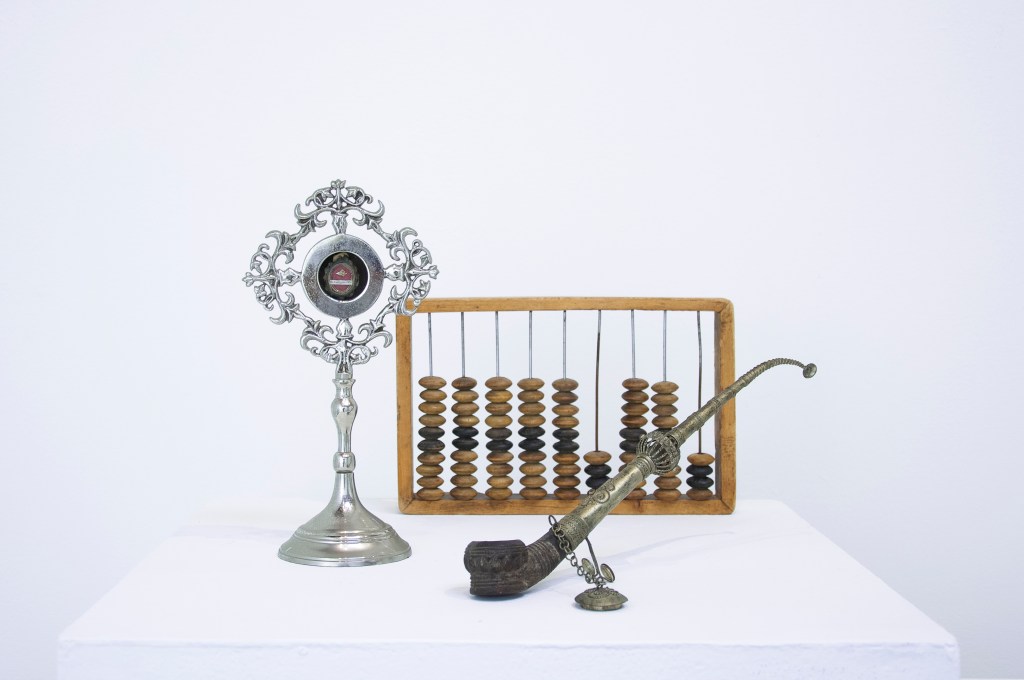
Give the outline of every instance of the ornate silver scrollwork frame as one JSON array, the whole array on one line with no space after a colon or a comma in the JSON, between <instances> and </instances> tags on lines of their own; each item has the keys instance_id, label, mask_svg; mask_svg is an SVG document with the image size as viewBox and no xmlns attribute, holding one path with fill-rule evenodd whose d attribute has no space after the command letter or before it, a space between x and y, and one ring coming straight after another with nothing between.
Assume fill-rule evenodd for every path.
<instances>
[{"instance_id":1,"label":"ornate silver scrollwork frame","mask_svg":"<svg viewBox=\"0 0 1024 680\"><path fill-rule=\"evenodd\" d=\"M294 233L277 230L269 232L265 237L274 240L273 250L268 243L261 244L251 259L249 272L242 278L247 287L253 287L258 302L268 311L276 313L270 320L277 325L300 319L304 325L299 344L312 354L341 367L363 364L378 353L378 347L370 345L379 339L388 348L394 338L384 325L388 314L412 315L429 292L432 279L436 278L437 272L429 251L417 237L415 229L403 228L388 233L381 226L385 206L359 187L349 186L342 180L334 180L330 186L316 190L304 201L310 212L304 212L300 203L295 206L294 213L299 229ZM374 318L359 325L354 331L348 316L341 317L336 324L325 323L304 313L292 293L282 288L300 282L303 273L287 266L293 261L299 240L327 225L328 214L336 234L346 234L349 224L366 228L382 238L393 263L384 268L384 277L399 284L392 287L386 302Z\"/></svg>"}]
</instances>

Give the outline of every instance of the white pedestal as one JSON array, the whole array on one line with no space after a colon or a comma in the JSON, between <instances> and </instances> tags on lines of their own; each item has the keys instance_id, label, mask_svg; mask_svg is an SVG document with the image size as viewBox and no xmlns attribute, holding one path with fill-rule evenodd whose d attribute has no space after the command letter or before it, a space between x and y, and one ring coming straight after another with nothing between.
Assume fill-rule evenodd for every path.
<instances>
[{"instance_id":1,"label":"white pedestal","mask_svg":"<svg viewBox=\"0 0 1024 680\"><path fill-rule=\"evenodd\" d=\"M172 680L304 678L440 678L483 677L494 680L552 676L600 678L677 677L698 680L725 678L957 680L960 658L956 640L778 501L744 501L732 516L609 516L592 536L600 561L610 563L618 578L613 587L630 598L622 611L590 612L579 609L572 599L587 586L567 563L538 585L517 598L491 600L471 597L461 555L470 540L520 539L531 543L549 528L544 516L408 516L397 513L393 501L370 501L365 504L412 544L412 558L398 563L362 568L317 568L282 562L276 550L297 526L320 508L312 501L247 501L212 507L162 545L62 634L59 643L60 680Z\"/></svg>"}]
</instances>

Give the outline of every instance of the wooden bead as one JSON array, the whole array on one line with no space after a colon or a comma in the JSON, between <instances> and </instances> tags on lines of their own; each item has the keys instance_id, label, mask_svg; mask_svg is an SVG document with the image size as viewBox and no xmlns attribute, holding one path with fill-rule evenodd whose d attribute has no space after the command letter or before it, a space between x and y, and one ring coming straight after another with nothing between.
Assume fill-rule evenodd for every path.
<instances>
[{"instance_id":1,"label":"wooden bead","mask_svg":"<svg viewBox=\"0 0 1024 680\"><path fill-rule=\"evenodd\" d=\"M506 390L493 390L488 393L488 400L494 403L503 403L507 402L512 398L512 394Z\"/></svg>"},{"instance_id":2,"label":"wooden bead","mask_svg":"<svg viewBox=\"0 0 1024 680\"><path fill-rule=\"evenodd\" d=\"M437 376L423 376L418 382L425 389L419 394L422 400L417 409L423 414L418 418L421 425L419 432L421 439L416 446L421 452L417 458L419 465L416 469L420 476L417 480L418 489L415 494L418 499L428 501L440 500L444 494L440 488L442 484L443 463L445 456L441 451L446 447L442 439L444 432L442 426L447 420L441 415L446 409L444 402L445 393L441 388L446 385L446 380Z\"/></svg>"},{"instance_id":3,"label":"wooden bead","mask_svg":"<svg viewBox=\"0 0 1024 680\"><path fill-rule=\"evenodd\" d=\"M514 469L509 465L507 466L488 466L488 468L495 467L500 467L502 471L500 473L500 478L489 482L492 488L499 489L504 489L509 487L513 484L513 479L507 475Z\"/></svg>"},{"instance_id":4,"label":"wooden bead","mask_svg":"<svg viewBox=\"0 0 1024 680\"><path fill-rule=\"evenodd\" d=\"M652 419L651 424L655 427L661 430L669 430L675 427L679 421L673 416L660 415Z\"/></svg>"},{"instance_id":5,"label":"wooden bead","mask_svg":"<svg viewBox=\"0 0 1024 680\"><path fill-rule=\"evenodd\" d=\"M435 414L425 414L419 418L420 423L425 426L434 427L439 427L447 421L443 416Z\"/></svg>"},{"instance_id":6,"label":"wooden bead","mask_svg":"<svg viewBox=\"0 0 1024 680\"><path fill-rule=\"evenodd\" d=\"M544 386L544 380L537 378L525 378L518 381L517 385L521 390L530 391L536 391Z\"/></svg>"},{"instance_id":7,"label":"wooden bead","mask_svg":"<svg viewBox=\"0 0 1024 680\"><path fill-rule=\"evenodd\" d=\"M641 415L627 415L620 419L623 425L629 428L642 428L648 423L647 418Z\"/></svg>"},{"instance_id":8,"label":"wooden bead","mask_svg":"<svg viewBox=\"0 0 1024 680\"><path fill-rule=\"evenodd\" d=\"M697 489L691 488L686 493L687 497L691 499L691 500L700 501L708 500L714 497L714 493L709 489Z\"/></svg>"},{"instance_id":9,"label":"wooden bead","mask_svg":"<svg viewBox=\"0 0 1024 680\"><path fill-rule=\"evenodd\" d=\"M542 415L522 415L518 421L521 425L531 427L538 427L544 424L546 420Z\"/></svg>"},{"instance_id":10,"label":"wooden bead","mask_svg":"<svg viewBox=\"0 0 1024 680\"><path fill-rule=\"evenodd\" d=\"M580 466L572 463L563 463L554 466L553 471L556 475L572 478L579 474L581 470ZM567 483L561 483L557 476L554 483L559 486L576 486L579 484L579 480L573 479L569 479Z\"/></svg>"},{"instance_id":11,"label":"wooden bead","mask_svg":"<svg viewBox=\"0 0 1024 680\"><path fill-rule=\"evenodd\" d=\"M511 404L505 403L488 403L485 407L486 412L490 414L495 414L499 415L511 412L512 408ZM492 393L488 392L489 396Z\"/></svg>"},{"instance_id":12,"label":"wooden bead","mask_svg":"<svg viewBox=\"0 0 1024 680\"><path fill-rule=\"evenodd\" d=\"M645 380L636 377L624 380L622 384L623 387L630 391L640 391L645 390L649 387L649 383Z\"/></svg>"},{"instance_id":13,"label":"wooden bead","mask_svg":"<svg viewBox=\"0 0 1024 680\"><path fill-rule=\"evenodd\" d=\"M462 391L465 390L470 390L477 385L477 381L471 377L463 376L453 380L451 384L454 389Z\"/></svg>"},{"instance_id":14,"label":"wooden bead","mask_svg":"<svg viewBox=\"0 0 1024 680\"><path fill-rule=\"evenodd\" d=\"M445 404L438 402L424 402L419 404L418 408L422 413L431 414L440 414L446 410Z\"/></svg>"},{"instance_id":15,"label":"wooden bead","mask_svg":"<svg viewBox=\"0 0 1024 680\"><path fill-rule=\"evenodd\" d=\"M502 376L494 376L485 381L485 386L489 388L490 390L501 391L505 390L513 384L511 380Z\"/></svg>"},{"instance_id":16,"label":"wooden bead","mask_svg":"<svg viewBox=\"0 0 1024 680\"><path fill-rule=\"evenodd\" d=\"M645 415L649 410L645 403L627 403L622 404L621 409L625 415Z\"/></svg>"},{"instance_id":17,"label":"wooden bead","mask_svg":"<svg viewBox=\"0 0 1024 680\"><path fill-rule=\"evenodd\" d=\"M442 390L436 389L428 389L420 392L420 398L425 401L434 402L442 402L446 395Z\"/></svg>"},{"instance_id":18,"label":"wooden bead","mask_svg":"<svg viewBox=\"0 0 1024 680\"><path fill-rule=\"evenodd\" d=\"M578 388L579 384L578 382L570 378L560 378L552 381L552 387L560 392L564 392L571 393Z\"/></svg>"},{"instance_id":19,"label":"wooden bead","mask_svg":"<svg viewBox=\"0 0 1024 680\"><path fill-rule=\"evenodd\" d=\"M655 481L656 486L661 489L677 489L682 484L682 480L677 476L664 476L662 477L658 477ZM678 475L677 471L676 475Z\"/></svg>"},{"instance_id":20,"label":"wooden bead","mask_svg":"<svg viewBox=\"0 0 1024 680\"><path fill-rule=\"evenodd\" d=\"M485 418L485 424L491 428L506 428L514 421L511 417L504 415L492 415Z\"/></svg>"},{"instance_id":21,"label":"wooden bead","mask_svg":"<svg viewBox=\"0 0 1024 680\"><path fill-rule=\"evenodd\" d=\"M543 474L547 467L541 463L537 462L535 463L525 463L519 467L520 472L527 476L538 476ZM540 480L540 485L543 485L543 480Z\"/></svg>"},{"instance_id":22,"label":"wooden bead","mask_svg":"<svg viewBox=\"0 0 1024 680\"><path fill-rule=\"evenodd\" d=\"M713 455L704 453L695 453L687 456L687 461L694 465L712 465L716 459Z\"/></svg>"}]
</instances>

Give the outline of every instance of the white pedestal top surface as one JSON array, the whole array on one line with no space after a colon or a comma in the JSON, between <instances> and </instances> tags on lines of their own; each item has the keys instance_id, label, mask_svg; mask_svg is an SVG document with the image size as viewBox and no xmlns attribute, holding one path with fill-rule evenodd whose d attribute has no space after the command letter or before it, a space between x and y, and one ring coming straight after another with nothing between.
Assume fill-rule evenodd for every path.
<instances>
[{"instance_id":1,"label":"white pedestal top surface","mask_svg":"<svg viewBox=\"0 0 1024 680\"><path fill-rule=\"evenodd\" d=\"M329 568L295 565L277 559L277 547L322 506L307 500L228 500L207 510L158 548L60 636L59 648L60 680L304 678L324 674L344 678L391 678L403 673L419 679L481 675L494 680L552 674L607 678L673 675L691 680L730 678L954 680L960 675L956 640L778 501L741 501L732 516L608 516L591 536L599 559L615 569L614 587L630 599L621 611L591 612L580 609L572 599L587 586L567 563L526 593L512 598L486 599L468 595L469 577L462 564L463 549L471 540L537 539L549 528L544 516L418 516L398 514L394 501L365 501L367 508L389 523L413 546L411 559L375 567Z\"/></svg>"}]
</instances>

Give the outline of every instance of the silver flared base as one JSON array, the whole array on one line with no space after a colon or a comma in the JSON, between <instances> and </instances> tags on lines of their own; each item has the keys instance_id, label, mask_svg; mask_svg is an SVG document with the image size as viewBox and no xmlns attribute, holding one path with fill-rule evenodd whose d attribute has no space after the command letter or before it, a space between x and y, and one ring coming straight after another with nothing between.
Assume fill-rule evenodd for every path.
<instances>
[{"instance_id":1,"label":"silver flared base","mask_svg":"<svg viewBox=\"0 0 1024 680\"><path fill-rule=\"evenodd\" d=\"M335 488L330 502L321 512L297 529L292 537L281 546L277 555L283 560L303 565L341 567L371 566L404 560L411 555L411 548L392 527L368 511L360 502L355 490L353 472L336 472Z\"/></svg>"}]
</instances>

